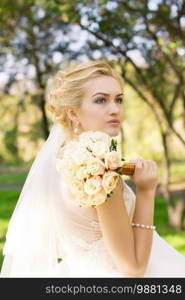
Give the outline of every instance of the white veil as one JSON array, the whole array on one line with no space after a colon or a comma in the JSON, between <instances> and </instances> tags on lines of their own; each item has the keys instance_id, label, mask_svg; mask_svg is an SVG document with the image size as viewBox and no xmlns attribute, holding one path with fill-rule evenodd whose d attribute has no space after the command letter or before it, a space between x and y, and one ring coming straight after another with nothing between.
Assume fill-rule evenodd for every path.
<instances>
[{"instance_id":1,"label":"white veil","mask_svg":"<svg viewBox=\"0 0 185 300\"><path fill-rule=\"evenodd\" d=\"M3 251L4 259L1 271L1 277L50 277L53 271L59 262L58 259L62 258L65 253L64 232L63 216L64 214L61 191L59 182L60 178L56 169L56 155L59 148L65 141L66 135L66 131L59 123L55 123L52 127L48 138L41 148L35 160L32 165L18 200L16 207L10 220ZM64 271L65 274L65 266Z\"/></svg>"}]
</instances>

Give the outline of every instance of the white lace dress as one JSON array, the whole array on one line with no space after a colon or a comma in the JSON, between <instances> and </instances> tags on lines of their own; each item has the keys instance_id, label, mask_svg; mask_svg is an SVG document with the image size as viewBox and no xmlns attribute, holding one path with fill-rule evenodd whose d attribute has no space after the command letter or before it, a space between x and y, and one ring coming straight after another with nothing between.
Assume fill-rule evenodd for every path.
<instances>
[{"instance_id":1,"label":"white lace dress","mask_svg":"<svg viewBox=\"0 0 185 300\"><path fill-rule=\"evenodd\" d=\"M69 231L68 239L66 241L66 252L63 260L58 263L53 270L53 276L58 277L124 277L116 267L107 249L102 236L98 221L96 209L92 208L80 208L72 204L75 201L70 201L68 192L65 192L62 186L68 208L69 210L67 227ZM153 242L148 266L144 277L185 277L185 257L177 251L168 243L164 239L160 237L158 233L154 230L153 235ZM123 178L124 190L124 199L126 207L130 220L132 220L134 212L136 196L130 187L126 183Z\"/></svg>"}]
</instances>

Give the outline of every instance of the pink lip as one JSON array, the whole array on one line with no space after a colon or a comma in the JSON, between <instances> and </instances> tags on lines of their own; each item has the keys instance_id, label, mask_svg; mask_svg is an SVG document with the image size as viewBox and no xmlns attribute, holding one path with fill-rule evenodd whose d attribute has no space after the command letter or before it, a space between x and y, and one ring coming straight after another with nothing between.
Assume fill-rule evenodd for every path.
<instances>
[{"instance_id":1,"label":"pink lip","mask_svg":"<svg viewBox=\"0 0 185 300\"><path fill-rule=\"evenodd\" d=\"M118 120L112 120L107 122L108 123L115 123L120 124L120 121Z\"/></svg>"},{"instance_id":2,"label":"pink lip","mask_svg":"<svg viewBox=\"0 0 185 300\"><path fill-rule=\"evenodd\" d=\"M116 125L116 126L120 124L120 121L108 121L110 122L106 122L112 125Z\"/></svg>"}]
</instances>

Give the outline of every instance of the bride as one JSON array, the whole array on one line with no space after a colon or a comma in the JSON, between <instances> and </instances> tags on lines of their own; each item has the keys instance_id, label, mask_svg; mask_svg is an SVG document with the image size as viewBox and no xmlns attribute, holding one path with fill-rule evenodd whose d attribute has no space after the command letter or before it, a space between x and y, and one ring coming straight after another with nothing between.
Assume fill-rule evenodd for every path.
<instances>
[{"instance_id":1,"label":"bride","mask_svg":"<svg viewBox=\"0 0 185 300\"><path fill-rule=\"evenodd\" d=\"M80 207L71 199L70 190L65 187L56 168L56 161L58 156L62 157L67 142L77 137L82 131L93 130L102 131L113 137L118 136L123 114L123 95L122 91L123 83L122 78L104 61L90 61L65 70L58 72L50 85L47 95L47 105L54 117L54 123L49 136L39 152L30 170L10 221L3 251L4 259L1 271L1 277L185 277L185 257L159 236L153 223L155 194L157 183L157 164L153 161L140 158L135 159L136 167L132 179L136 187L136 195L126 183L121 174L114 192L108 200L95 208L87 207Z\"/></svg>"}]
</instances>

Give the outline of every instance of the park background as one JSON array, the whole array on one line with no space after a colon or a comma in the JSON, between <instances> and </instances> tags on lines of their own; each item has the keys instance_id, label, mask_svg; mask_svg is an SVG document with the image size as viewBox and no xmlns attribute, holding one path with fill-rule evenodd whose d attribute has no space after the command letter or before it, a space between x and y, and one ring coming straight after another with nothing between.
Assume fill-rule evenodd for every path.
<instances>
[{"instance_id":1,"label":"park background","mask_svg":"<svg viewBox=\"0 0 185 300\"><path fill-rule=\"evenodd\" d=\"M90 0L85 1L71 0L66 1L58 0L2 0L0 6L0 147L0 268L3 260L2 252L9 221L30 167L41 146L47 138L52 125L51 117L46 108L45 96L48 79L58 70L79 62L98 59L105 59L120 73L124 80L124 117L119 138L119 146L125 159L129 160L141 156L145 159L152 159L156 161L159 169L159 181L156 194L155 209L155 224L160 235L185 256L185 99L185 1L159 0L128 1ZM134 189L130 180L126 178L127 182Z\"/></svg>"}]
</instances>

